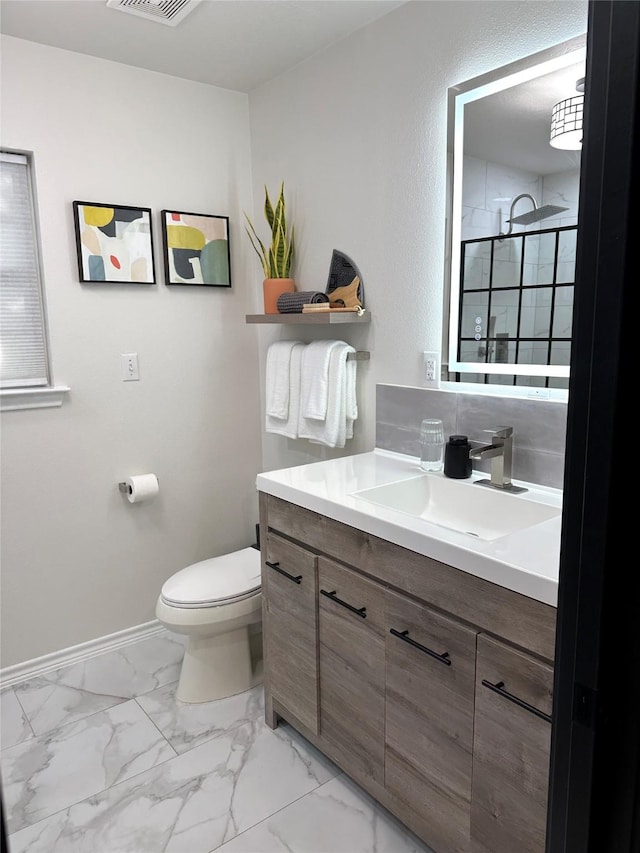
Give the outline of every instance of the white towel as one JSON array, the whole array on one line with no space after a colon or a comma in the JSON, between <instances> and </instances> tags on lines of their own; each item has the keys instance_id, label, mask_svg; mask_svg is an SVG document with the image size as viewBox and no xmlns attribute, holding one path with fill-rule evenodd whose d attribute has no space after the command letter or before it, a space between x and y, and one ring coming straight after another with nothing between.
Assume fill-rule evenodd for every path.
<instances>
[{"instance_id":1,"label":"white towel","mask_svg":"<svg viewBox=\"0 0 640 853\"><path fill-rule=\"evenodd\" d=\"M300 342L294 342L290 355L288 375L289 380L288 389L288 414L286 419L276 418L266 413L266 421L265 428L267 432L276 433L291 438L297 438L300 407L301 367L302 354L306 347Z\"/></svg>"},{"instance_id":2,"label":"white towel","mask_svg":"<svg viewBox=\"0 0 640 853\"><path fill-rule=\"evenodd\" d=\"M353 415L357 416L357 407L355 407L355 384L351 378L347 382L347 363L351 371L351 363L346 362L348 353L355 352L354 348L342 341L336 341L330 352L326 388L326 411L324 419L305 416L301 407L298 431L299 438L308 438L312 442L332 447L344 448L346 439L353 436ZM304 356L303 358L302 382L305 383ZM347 405L348 385L351 395ZM307 372L305 381L309 381L311 374ZM347 412L350 416L350 428L348 425ZM304 383L301 394L304 395Z\"/></svg>"},{"instance_id":3,"label":"white towel","mask_svg":"<svg viewBox=\"0 0 640 853\"><path fill-rule=\"evenodd\" d=\"M293 348L299 341L276 341L270 345L267 352L266 367L266 412L269 417L286 420L289 416L290 382L290 361Z\"/></svg>"},{"instance_id":4,"label":"white towel","mask_svg":"<svg viewBox=\"0 0 640 853\"><path fill-rule=\"evenodd\" d=\"M329 386L329 371L331 355L338 346L345 346L344 342L336 340L313 341L306 346L302 359L301 392L301 416L310 419L324 420L327 413Z\"/></svg>"},{"instance_id":5,"label":"white towel","mask_svg":"<svg viewBox=\"0 0 640 853\"><path fill-rule=\"evenodd\" d=\"M346 367L345 400L346 436L347 440L353 438L353 425L358 416L358 411L356 391L356 376L357 360L347 360ZM356 352L353 348L349 351Z\"/></svg>"}]
</instances>

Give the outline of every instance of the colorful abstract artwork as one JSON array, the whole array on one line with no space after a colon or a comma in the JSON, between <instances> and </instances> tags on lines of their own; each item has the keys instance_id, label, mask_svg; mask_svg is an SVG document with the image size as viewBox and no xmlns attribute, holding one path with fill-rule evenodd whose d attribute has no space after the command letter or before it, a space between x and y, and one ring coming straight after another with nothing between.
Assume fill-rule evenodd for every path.
<instances>
[{"instance_id":1,"label":"colorful abstract artwork","mask_svg":"<svg viewBox=\"0 0 640 853\"><path fill-rule=\"evenodd\" d=\"M100 283L128 283L155 284L151 220L151 209L89 202L73 201L80 282Z\"/></svg>"},{"instance_id":2,"label":"colorful abstract artwork","mask_svg":"<svg viewBox=\"0 0 640 853\"><path fill-rule=\"evenodd\" d=\"M229 235L229 217L162 210L162 225L166 282L169 286L174 284L231 287Z\"/></svg>"}]
</instances>

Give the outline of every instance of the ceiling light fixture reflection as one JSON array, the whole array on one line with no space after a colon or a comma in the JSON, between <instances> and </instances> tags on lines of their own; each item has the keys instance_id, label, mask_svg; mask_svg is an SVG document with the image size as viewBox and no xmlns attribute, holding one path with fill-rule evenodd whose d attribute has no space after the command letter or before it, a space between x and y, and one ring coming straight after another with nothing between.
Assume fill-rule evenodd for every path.
<instances>
[{"instance_id":1,"label":"ceiling light fixture reflection","mask_svg":"<svg viewBox=\"0 0 640 853\"><path fill-rule=\"evenodd\" d=\"M580 150L582 146L584 98L584 86L585 78L580 78L576 84L576 90L579 94L559 102L553 107L551 123L550 145L555 148L565 150Z\"/></svg>"}]
</instances>

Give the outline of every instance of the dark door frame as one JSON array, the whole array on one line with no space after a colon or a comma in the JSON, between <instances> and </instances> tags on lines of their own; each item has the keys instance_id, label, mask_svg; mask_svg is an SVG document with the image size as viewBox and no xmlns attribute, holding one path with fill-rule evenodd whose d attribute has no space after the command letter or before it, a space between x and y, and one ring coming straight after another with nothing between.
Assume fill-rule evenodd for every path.
<instances>
[{"instance_id":1,"label":"dark door frame","mask_svg":"<svg viewBox=\"0 0 640 853\"><path fill-rule=\"evenodd\" d=\"M640 53L640 3L633 0L590 0L588 18L585 130L581 163L576 282L565 467L547 845L547 853L637 853L640 846L640 560L630 531L640 535L640 523L631 515L638 503L634 479L640 464L640 442L636 436L638 417L630 408L640 398L638 378L631 376L637 362L631 343L640 350L640 324L636 321L639 284L640 228L638 92Z\"/></svg>"}]
</instances>

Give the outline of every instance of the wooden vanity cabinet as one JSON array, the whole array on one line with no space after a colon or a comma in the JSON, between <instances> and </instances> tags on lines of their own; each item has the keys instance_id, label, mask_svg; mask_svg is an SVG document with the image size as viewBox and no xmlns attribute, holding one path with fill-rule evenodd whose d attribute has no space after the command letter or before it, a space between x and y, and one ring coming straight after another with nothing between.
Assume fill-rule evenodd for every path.
<instances>
[{"instance_id":1,"label":"wooden vanity cabinet","mask_svg":"<svg viewBox=\"0 0 640 853\"><path fill-rule=\"evenodd\" d=\"M270 727L283 717L438 853L544 853L550 749L555 609L416 553L280 499L262 493L260 522L263 565L265 676L265 717Z\"/></svg>"},{"instance_id":2,"label":"wooden vanity cabinet","mask_svg":"<svg viewBox=\"0 0 640 853\"><path fill-rule=\"evenodd\" d=\"M269 531L266 537L266 555L262 563L263 612L263 641L265 676L269 706L275 700L287 707L312 733L317 734L319 730L317 616L317 556Z\"/></svg>"},{"instance_id":3,"label":"wooden vanity cabinet","mask_svg":"<svg viewBox=\"0 0 640 853\"><path fill-rule=\"evenodd\" d=\"M385 598L385 788L426 820L431 829L430 843L439 851L465 853L469 850L474 704L476 631L395 593L387 592Z\"/></svg>"},{"instance_id":4,"label":"wooden vanity cabinet","mask_svg":"<svg viewBox=\"0 0 640 853\"><path fill-rule=\"evenodd\" d=\"M385 677L384 664L385 657L383 629L384 590L381 586L330 560L319 557L319 599L320 733L329 748L329 755L347 763L358 779L369 778L380 784L384 782L384 710L385 704L384 681Z\"/></svg>"},{"instance_id":5,"label":"wooden vanity cabinet","mask_svg":"<svg viewBox=\"0 0 640 853\"><path fill-rule=\"evenodd\" d=\"M471 823L472 852L480 853L545 853L547 798L549 779L553 674L552 667L492 638L480 635L478 639L476 686Z\"/></svg>"}]
</instances>

